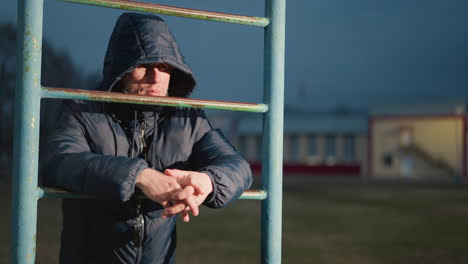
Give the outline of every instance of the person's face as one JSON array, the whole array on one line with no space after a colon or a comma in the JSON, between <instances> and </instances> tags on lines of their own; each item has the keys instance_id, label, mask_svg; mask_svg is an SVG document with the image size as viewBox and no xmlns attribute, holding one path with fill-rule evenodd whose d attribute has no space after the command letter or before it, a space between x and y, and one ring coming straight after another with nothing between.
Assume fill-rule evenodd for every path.
<instances>
[{"instance_id":1,"label":"person's face","mask_svg":"<svg viewBox=\"0 0 468 264\"><path fill-rule=\"evenodd\" d=\"M155 64L144 64L139 66L132 71L123 76L122 83L123 87L128 93L133 94L143 95L150 96L167 96L169 85L170 80L171 68L168 64L164 63L159 63Z\"/></svg>"}]
</instances>

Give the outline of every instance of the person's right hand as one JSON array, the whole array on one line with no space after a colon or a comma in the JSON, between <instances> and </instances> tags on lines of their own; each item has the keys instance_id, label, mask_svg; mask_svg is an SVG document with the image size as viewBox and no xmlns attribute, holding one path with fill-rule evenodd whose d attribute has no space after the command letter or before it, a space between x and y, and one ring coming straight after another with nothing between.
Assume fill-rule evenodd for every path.
<instances>
[{"instance_id":1,"label":"person's right hand","mask_svg":"<svg viewBox=\"0 0 468 264\"><path fill-rule=\"evenodd\" d=\"M165 207L169 206L172 195L176 193L181 191L182 189L176 178L170 177L154 169L146 168L140 172L140 173L137 177L135 185L150 199L161 204L164 208Z\"/></svg>"},{"instance_id":2,"label":"person's right hand","mask_svg":"<svg viewBox=\"0 0 468 264\"><path fill-rule=\"evenodd\" d=\"M174 169L166 169L164 172L166 175L176 179L183 189L180 191L174 193L171 198L172 204L165 209L161 217L168 217L180 213L184 222L188 222L190 218L188 214L189 209L195 217L200 213L198 208L213 190L213 184L210 177L207 174L195 171L190 171Z\"/></svg>"}]
</instances>

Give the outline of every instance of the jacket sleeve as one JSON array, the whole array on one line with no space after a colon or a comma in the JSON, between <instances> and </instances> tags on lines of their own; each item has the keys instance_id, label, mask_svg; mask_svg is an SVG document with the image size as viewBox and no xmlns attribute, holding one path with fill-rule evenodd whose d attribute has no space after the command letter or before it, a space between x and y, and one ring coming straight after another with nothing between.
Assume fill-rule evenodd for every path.
<instances>
[{"instance_id":1,"label":"jacket sleeve","mask_svg":"<svg viewBox=\"0 0 468 264\"><path fill-rule=\"evenodd\" d=\"M197 171L206 173L212 179L213 185L213 191L212 195L208 196L204 203L207 207L218 208L223 207L227 205L238 198L245 190L249 189L252 183L252 175L250 167L248 163L231 145L218 129L210 129L195 143L190 159L191 164ZM206 125L211 128L205 119Z\"/></svg>"},{"instance_id":2,"label":"jacket sleeve","mask_svg":"<svg viewBox=\"0 0 468 264\"><path fill-rule=\"evenodd\" d=\"M48 139L47 146L46 162L43 172L43 182L45 186L60 188L73 192L92 195L99 198L106 199L125 201L129 200L134 191L136 178L140 171L148 167L147 163L141 159L133 159L126 157L108 155L104 155L92 152L88 138L93 136L88 135L83 125L83 114L79 111L73 111L66 106L58 127L51 135Z\"/></svg>"}]
</instances>

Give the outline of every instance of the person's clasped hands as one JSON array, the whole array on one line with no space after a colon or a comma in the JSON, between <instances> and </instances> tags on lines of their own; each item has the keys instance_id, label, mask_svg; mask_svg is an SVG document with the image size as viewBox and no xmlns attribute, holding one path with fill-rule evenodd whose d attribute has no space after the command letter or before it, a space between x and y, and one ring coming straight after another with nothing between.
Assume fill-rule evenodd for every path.
<instances>
[{"instance_id":1,"label":"person's clasped hands","mask_svg":"<svg viewBox=\"0 0 468 264\"><path fill-rule=\"evenodd\" d=\"M174 169L166 169L163 173L154 169L146 168L137 177L136 182L136 186L150 199L161 204L165 208L161 217L167 217L179 214L182 216L184 222L188 222L190 218L188 213L190 210L195 217L200 213L198 208L213 190L212 180L207 174L199 172Z\"/></svg>"}]
</instances>

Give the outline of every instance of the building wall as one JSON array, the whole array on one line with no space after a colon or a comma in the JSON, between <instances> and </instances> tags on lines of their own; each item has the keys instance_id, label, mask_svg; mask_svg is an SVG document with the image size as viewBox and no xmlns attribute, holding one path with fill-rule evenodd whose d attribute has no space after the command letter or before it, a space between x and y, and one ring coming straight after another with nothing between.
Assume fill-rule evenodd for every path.
<instances>
[{"instance_id":1,"label":"building wall","mask_svg":"<svg viewBox=\"0 0 468 264\"><path fill-rule=\"evenodd\" d=\"M415 117L374 118L370 125L372 130L371 167L371 173L373 177L387 177L440 178L452 177L450 170L451 169L458 174L462 174L462 167L463 149L462 145L463 139L463 118L455 116L434 117L426 116Z\"/></svg>"},{"instance_id":2,"label":"building wall","mask_svg":"<svg viewBox=\"0 0 468 264\"><path fill-rule=\"evenodd\" d=\"M345 159L345 153L344 155L345 147L344 145L345 141L345 136L341 134L337 134L336 136L335 134L336 148L336 161L339 162L341 161L346 162Z\"/></svg>"},{"instance_id":3,"label":"building wall","mask_svg":"<svg viewBox=\"0 0 468 264\"><path fill-rule=\"evenodd\" d=\"M299 142L299 151L298 149L300 159L301 161L306 162L308 158L308 139L307 135L300 135L298 140Z\"/></svg>"},{"instance_id":4,"label":"building wall","mask_svg":"<svg viewBox=\"0 0 468 264\"><path fill-rule=\"evenodd\" d=\"M361 169L361 176L365 171L367 164L366 158L367 144L367 135L363 134L340 134L336 133L316 134L305 133L307 134L285 134L283 144L283 156L285 164L295 165L331 167L336 166L354 166L359 165ZM259 152L261 136L254 134L247 135L241 135L233 141L237 143L236 147L250 162L260 162ZM352 140L353 149L351 154L345 154L346 148L345 144L346 140ZM331 144L335 147L332 149L328 148Z\"/></svg>"},{"instance_id":5,"label":"building wall","mask_svg":"<svg viewBox=\"0 0 468 264\"><path fill-rule=\"evenodd\" d=\"M325 163L326 159L325 148L325 135L321 134L318 134L317 137L317 144L318 152L317 163L320 164Z\"/></svg>"}]
</instances>

